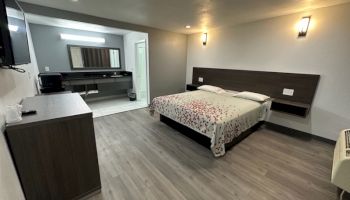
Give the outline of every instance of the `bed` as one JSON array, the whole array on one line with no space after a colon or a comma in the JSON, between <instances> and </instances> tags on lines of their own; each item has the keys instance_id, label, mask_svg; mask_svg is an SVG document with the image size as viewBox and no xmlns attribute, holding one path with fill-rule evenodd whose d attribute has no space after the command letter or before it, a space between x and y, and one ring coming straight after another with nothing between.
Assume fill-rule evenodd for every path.
<instances>
[{"instance_id":1,"label":"bed","mask_svg":"<svg viewBox=\"0 0 350 200\"><path fill-rule=\"evenodd\" d=\"M226 150L225 145L230 143L241 136L240 135L260 122L265 120L268 111L271 105L271 101L267 100L262 102L255 101L247 99L235 97L230 93L218 93L200 90L195 91L163 96L154 98L150 106L151 113L157 112L162 116L172 120L180 125L184 126L210 139L210 148L216 158L224 155Z\"/></svg>"}]
</instances>

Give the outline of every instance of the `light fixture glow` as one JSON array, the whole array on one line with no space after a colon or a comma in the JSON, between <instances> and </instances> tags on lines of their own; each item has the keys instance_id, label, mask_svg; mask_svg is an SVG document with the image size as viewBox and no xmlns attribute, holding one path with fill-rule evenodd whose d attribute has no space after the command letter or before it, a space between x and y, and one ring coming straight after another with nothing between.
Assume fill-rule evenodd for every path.
<instances>
[{"instance_id":1,"label":"light fixture glow","mask_svg":"<svg viewBox=\"0 0 350 200\"><path fill-rule=\"evenodd\" d=\"M13 25L9 24L8 27L10 31L17 32L19 28L18 26Z\"/></svg>"},{"instance_id":2,"label":"light fixture glow","mask_svg":"<svg viewBox=\"0 0 350 200\"><path fill-rule=\"evenodd\" d=\"M202 42L204 46L206 46L208 38L208 34L207 33L203 33L202 36Z\"/></svg>"},{"instance_id":3,"label":"light fixture glow","mask_svg":"<svg viewBox=\"0 0 350 200\"><path fill-rule=\"evenodd\" d=\"M311 16L307 16L309 17L303 17L299 23L298 28L299 34L298 32L298 37L305 37L307 34L309 27L311 19Z\"/></svg>"},{"instance_id":4,"label":"light fixture glow","mask_svg":"<svg viewBox=\"0 0 350 200\"><path fill-rule=\"evenodd\" d=\"M77 35L66 34L62 34L62 32L60 35L62 40L66 40L81 41L87 42L100 43L105 43L105 38L97 37L93 37Z\"/></svg>"},{"instance_id":5,"label":"light fixture glow","mask_svg":"<svg viewBox=\"0 0 350 200\"><path fill-rule=\"evenodd\" d=\"M186 25L185 27L186 29L190 29L192 27L190 25Z\"/></svg>"}]
</instances>

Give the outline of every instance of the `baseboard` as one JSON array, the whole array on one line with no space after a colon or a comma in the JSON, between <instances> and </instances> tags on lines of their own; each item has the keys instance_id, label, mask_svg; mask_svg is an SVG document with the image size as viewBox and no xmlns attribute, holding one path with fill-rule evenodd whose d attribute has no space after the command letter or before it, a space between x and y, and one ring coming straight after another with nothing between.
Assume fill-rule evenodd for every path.
<instances>
[{"instance_id":1,"label":"baseboard","mask_svg":"<svg viewBox=\"0 0 350 200\"><path fill-rule=\"evenodd\" d=\"M315 135L305 132L297 130L287 127L276 124L269 122L265 122L265 127L271 130L274 130L281 133L295 137L305 140L309 140L313 139L331 144L335 145L336 141L325 138Z\"/></svg>"},{"instance_id":2,"label":"baseboard","mask_svg":"<svg viewBox=\"0 0 350 200\"><path fill-rule=\"evenodd\" d=\"M73 199L81 200L85 200L89 199L94 196L100 193L101 193L101 186L100 186L96 188L95 188L90 191L87 192L83 194L78 197L77 197Z\"/></svg>"}]
</instances>

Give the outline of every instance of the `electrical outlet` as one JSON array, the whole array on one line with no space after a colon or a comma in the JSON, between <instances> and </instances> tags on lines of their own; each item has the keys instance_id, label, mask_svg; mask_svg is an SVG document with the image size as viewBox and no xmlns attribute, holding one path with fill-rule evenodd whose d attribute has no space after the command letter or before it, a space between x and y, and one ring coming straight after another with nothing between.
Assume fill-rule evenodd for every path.
<instances>
[{"instance_id":1,"label":"electrical outlet","mask_svg":"<svg viewBox=\"0 0 350 200\"><path fill-rule=\"evenodd\" d=\"M198 79L198 83L199 82L203 83L204 80L203 77L199 77Z\"/></svg>"},{"instance_id":2,"label":"electrical outlet","mask_svg":"<svg viewBox=\"0 0 350 200\"><path fill-rule=\"evenodd\" d=\"M292 89L284 88L283 91L283 95L289 96L293 96L294 92L294 89Z\"/></svg>"},{"instance_id":3,"label":"electrical outlet","mask_svg":"<svg viewBox=\"0 0 350 200\"><path fill-rule=\"evenodd\" d=\"M45 66L45 71L48 72L50 71L50 67L49 66Z\"/></svg>"}]
</instances>

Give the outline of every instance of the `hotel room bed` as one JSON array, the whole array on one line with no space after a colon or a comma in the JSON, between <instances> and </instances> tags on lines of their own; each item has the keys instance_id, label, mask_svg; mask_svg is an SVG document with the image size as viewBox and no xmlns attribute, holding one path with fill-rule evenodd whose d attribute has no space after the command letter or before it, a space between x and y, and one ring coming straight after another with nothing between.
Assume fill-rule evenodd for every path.
<instances>
[{"instance_id":1,"label":"hotel room bed","mask_svg":"<svg viewBox=\"0 0 350 200\"><path fill-rule=\"evenodd\" d=\"M235 97L227 93L220 94L201 90L171 95L158 97L153 100L150 107L151 112L156 112L201 134L211 139L211 144L210 148L216 158L225 154L225 145L231 142L241 134L261 121L264 121L271 104L271 101L259 102L251 100Z\"/></svg>"}]
</instances>

